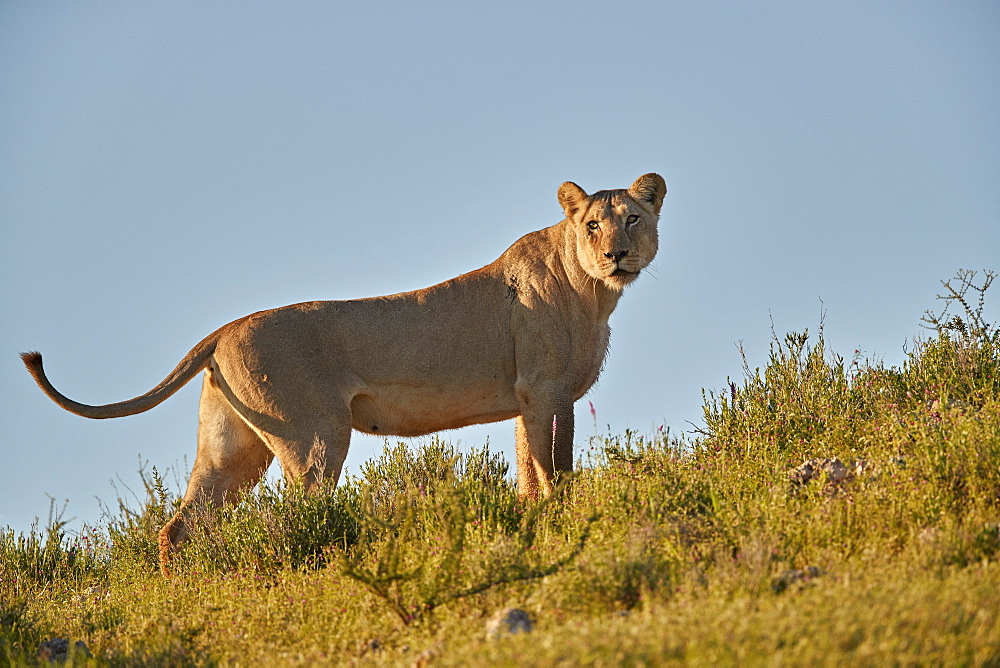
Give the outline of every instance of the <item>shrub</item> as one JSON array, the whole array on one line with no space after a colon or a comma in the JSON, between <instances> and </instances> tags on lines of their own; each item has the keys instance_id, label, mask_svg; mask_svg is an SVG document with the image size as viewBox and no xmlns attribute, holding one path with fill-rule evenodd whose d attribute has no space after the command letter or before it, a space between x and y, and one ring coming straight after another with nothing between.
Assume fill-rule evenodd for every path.
<instances>
[{"instance_id":1,"label":"shrub","mask_svg":"<svg viewBox=\"0 0 1000 668\"><path fill-rule=\"evenodd\" d=\"M379 598L405 625L421 619L442 605L482 593L499 586L543 578L559 571L580 553L589 536L586 524L562 554L547 557L537 550L540 530L545 523L546 512L560 500L570 479L561 481L552 497L525 506L517 502L514 488L506 478L506 464L485 449L463 456L436 440L415 455L401 444L385 451L378 465L364 469L369 476L360 486L361 504L352 512L361 529L358 546L340 551L340 571L360 583ZM391 490L390 481L406 486Z\"/></svg>"}]
</instances>

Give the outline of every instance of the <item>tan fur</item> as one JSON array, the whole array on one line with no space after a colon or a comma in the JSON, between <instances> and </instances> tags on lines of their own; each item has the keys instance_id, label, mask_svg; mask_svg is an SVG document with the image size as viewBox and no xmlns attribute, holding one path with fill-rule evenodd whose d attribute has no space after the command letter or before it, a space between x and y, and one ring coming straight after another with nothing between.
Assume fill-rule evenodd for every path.
<instances>
[{"instance_id":1,"label":"tan fur","mask_svg":"<svg viewBox=\"0 0 1000 668\"><path fill-rule=\"evenodd\" d=\"M170 553L185 537L185 509L198 502L223 503L256 484L275 456L287 477L313 485L323 479L338 480L347 453L352 429L379 435L415 436L469 425L515 418L519 494L529 497L550 493L556 474L573 467L573 404L594 384L601 370L609 341L608 319L624 289L653 258L657 250L657 220L667 186L658 174L645 174L627 190L601 191L589 196L577 185L567 181L557 192L567 218L554 226L523 236L492 264L429 288L377 298L303 303L253 314L223 326L200 342L159 386L134 400L103 406L89 406L67 399L47 381L39 353L24 353L23 360L43 391L64 409L89 418L113 418L147 411L164 400L205 369L200 408L197 456L181 509L160 532L161 561L165 573Z\"/></svg>"}]
</instances>

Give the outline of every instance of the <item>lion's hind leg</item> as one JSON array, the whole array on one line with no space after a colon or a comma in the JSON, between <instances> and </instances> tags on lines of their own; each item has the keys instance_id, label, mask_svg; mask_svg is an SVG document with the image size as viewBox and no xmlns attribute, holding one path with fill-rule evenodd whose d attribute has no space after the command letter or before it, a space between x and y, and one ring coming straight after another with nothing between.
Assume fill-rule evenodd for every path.
<instances>
[{"instance_id":1,"label":"lion's hind leg","mask_svg":"<svg viewBox=\"0 0 1000 668\"><path fill-rule=\"evenodd\" d=\"M199 413L198 450L189 482L179 510L159 533L161 571L167 576L170 556L187 537L186 519L193 507L199 504L220 504L233 501L243 492L251 488L262 478L274 456L257 433L240 417L225 398L221 390L212 380L211 371L207 371L203 384Z\"/></svg>"},{"instance_id":2,"label":"lion's hind leg","mask_svg":"<svg viewBox=\"0 0 1000 668\"><path fill-rule=\"evenodd\" d=\"M307 490L317 490L324 484L336 485L339 480L349 447L352 429L349 405L345 402L342 406L327 406L325 412L315 411L315 416L310 420L303 419L286 429L282 435L266 434L268 443L280 462L286 480L303 484Z\"/></svg>"}]
</instances>

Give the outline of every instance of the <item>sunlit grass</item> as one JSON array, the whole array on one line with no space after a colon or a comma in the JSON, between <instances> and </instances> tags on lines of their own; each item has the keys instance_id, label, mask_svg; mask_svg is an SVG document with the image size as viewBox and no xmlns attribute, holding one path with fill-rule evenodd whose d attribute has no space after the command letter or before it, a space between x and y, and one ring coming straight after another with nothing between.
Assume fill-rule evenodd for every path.
<instances>
[{"instance_id":1,"label":"sunlit grass","mask_svg":"<svg viewBox=\"0 0 1000 668\"><path fill-rule=\"evenodd\" d=\"M33 663L41 641L61 637L84 641L98 662L125 665L370 663L464 665L642 664L646 663L864 665L899 664L1000 665L1000 333L984 319L971 274L960 274L945 296L964 316L929 314L930 336L917 340L901 368L829 353L822 335L792 334L775 340L767 366L706 395L703 433L692 438L630 433L597 439L577 472L550 501L520 503L504 460L486 449L460 453L436 438L413 448L394 444L340 487L311 493L281 483L260 487L237 505L199 514L171 580L159 576L155 533L177 502L155 471L146 477L148 498L141 508L119 507L101 527L69 536L56 513L44 529L0 533L0 662ZM505 606L526 610L536 623L533 632L488 640L484 623ZM820 464L836 458L839 468L834 476Z\"/></svg>"}]
</instances>

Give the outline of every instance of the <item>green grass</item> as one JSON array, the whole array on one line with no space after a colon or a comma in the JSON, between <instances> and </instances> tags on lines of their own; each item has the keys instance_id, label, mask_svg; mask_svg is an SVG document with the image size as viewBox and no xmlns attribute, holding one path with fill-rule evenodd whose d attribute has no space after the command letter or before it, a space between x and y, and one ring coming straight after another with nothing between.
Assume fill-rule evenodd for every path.
<instances>
[{"instance_id":1,"label":"green grass","mask_svg":"<svg viewBox=\"0 0 1000 668\"><path fill-rule=\"evenodd\" d=\"M71 662L120 665L287 664L577 665L582 664L1000 665L1000 331L983 319L982 284L967 272L945 283L945 311L924 317L929 330L898 368L859 358L845 359L827 351L822 332L775 338L768 363L718 392L705 392L703 431L694 438L630 433L594 439L577 472L546 502L520 503L504 459L485 449L461 453L437 438L413 448L395 444L338 488L312 493L285 484L260 487L237 504L199 515L171 580L158 575L156 531L178 502L155 470L146 477L148 499L142 508L117 507L102 526L69 536L56 512L44 529L0 532L0 663L37 664L39 642L57 637L84 641L96 658L74 657ZM486 620L505 607L525 609L536 623L532 633L488 639ZM803 461L836 458L850 474L843 479L793 477Z\"/></svg>"}]
</instances>

